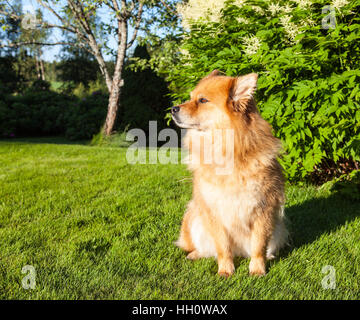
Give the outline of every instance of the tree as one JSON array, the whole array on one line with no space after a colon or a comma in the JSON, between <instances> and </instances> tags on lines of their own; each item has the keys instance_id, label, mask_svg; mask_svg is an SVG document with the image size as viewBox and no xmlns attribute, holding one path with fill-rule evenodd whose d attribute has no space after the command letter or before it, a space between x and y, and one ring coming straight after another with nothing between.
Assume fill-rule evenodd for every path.
<instances>
[{"instance_id":1,"label":"tree","mask_svg":"<svg viewBox=\"0 0 360 320\"><path fill-rule=\"evenodd\" d=\"M72 46L65 46L61 53L61 59L56 68L59 73L59 77L61 81L70 82L73 84L77 85L81 83L86 87L88 86L89 82L97 80L98 76L98 65L94 58L88 51Z\"/></svg>"},{"instance_id":2,"label":"tree","mask_svg":"<svg viewBox=\"0 0 360 320\"><path fill-rule=\"evenodd\" d=\"M48 40L50 33L50 29L40 28L27 28L22 24L21 32L19 38L19 42L29 42L29 45L24 46L25 50L28 49L28 53L31 58L32 56L32 61L35 65L36 72L36 76L37 80L45 81L45 73L44 62L42 58L43 49L41 45L37 44L31 44L31 42L39 43L40 42L45 42ZM34 17L36 21L42 21L43 17L42 13L39 9L34 13Z\"/></svg>"},{"instance_id":3,"label":"tree","mask_svg":"<svg viewBox=\"0 0 360 320\"><path fill-rule=\"evenodd\" d=\"M46 28L57 28L77 36L77 42L70 44L87 50L95 57L109 92L108 109L103 131L105 135L110 135L113 130L120 103L120 97L122 82L122 74L127 51L137 39L140 31L147 32L159 32L159 28L168 27L177 23L175 6L177 1L165 0L160 1L150 0L69 0L65 1L55 0L37 0L38 4L55 18L56 23L42 22L41 27ZM69 44L63 41L49 43L31 41L8 43L4 45L15 47L30 43L42 45L64 45ZM110 74L104 56L108 53L113 54L115 61L114 73ZM115 51L106 43L110 36L115 36L116 42ZM94 23L94 17L98 17L102 22ZM132 34L130 38L128 34L131 27ZM100 26L101 32L97 32ZM1 9L0 14L5 12ZM106 21L106 17L111 21Z\"/></svg>"},{"instance_id":4,"label":"tree","mask_svg":"<svg viewBox=\"0 0 360 320\"><path fill-rule=\"evenodd\" d=\"M11 5L7 6L4 1L0 1L0 21L1 27L0 32L0 40L2 44L6 38L9 43L14 43L19 41L20 32L20 21L19 17L22 11L21 1L17 0ZM10 57L8 56L16 57L19 52L19 48L16 46L2 46L0 52L2 56Z\"/></svg>"},{"instance_id":5,"label":"tree","mask_svg":"<svg viewBox=\"0 0 360 320\"><path fill-rule=\"evenodd\" d=\"M167 108L170 104L169 92L167 85L163 77L158 76L156 72L150 68L149 64L150 56L145 45L137 45L131 58L127 60L127 66L124 71L123 75L124 83L123 91L121 97L124 108L119 113L123 123L119 124L121 129L130 128L140 128L146 132L148 132L150 120L156 120L158 131L166 126L166 122L165 117L167 112ZM133 68L128 65L133 58L140 59L146 63L142 68Z\"/></svg>"},{"instance_id":6,"label":"tree","mask_svg":"<svg viewBox=\"0 0 360 320\"><path fill-rule=\"evenodd\" d=\"M7 7L0 1L0 14L4 15L0 21L3 25L0 37L1 41L7 39L9 44L20 43L29 43L22 46L16 46L10 45L5 48L1 48L2 53L6 56L11 56L15 58L13 63L16 65L16 69L19 75L25 80L30 81L38 79L39 80L45 80L45 73L44 62L41 58L42 54L42 47L37 44L32 44L32 42L46 42L49 36L50 30L43 28L29 28L23 23L27 18L29 14L23 14L23 9L21 1L17 0ZM39 10L35 10L33 14L35 21L42 21L42 12Z\"/></svg>"}]
</instances>

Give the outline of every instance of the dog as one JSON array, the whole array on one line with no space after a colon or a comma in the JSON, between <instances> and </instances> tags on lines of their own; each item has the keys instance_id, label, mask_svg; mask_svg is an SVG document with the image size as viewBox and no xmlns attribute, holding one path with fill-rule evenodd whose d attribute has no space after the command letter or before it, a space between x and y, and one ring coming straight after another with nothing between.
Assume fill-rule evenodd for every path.
<instances>
[{"instance_id":1,"label":"dog","mask_svg":"<svg viewBox=\"0 0 360 320\"><path fill-rule=\"evenodd\" d=\"M287 243L288 235L284 220L284 177L282 168L277 159L281 151L281 141L273 136L270 124L263 119L257 109L254 96L257 85L257 74L253 73L238 77L223 76L219 71L215 70L199 82L190 95L191 99L180 105L171 108L172 119L181 128L187 129L182 145L187 149L192 160L188 165L193 174L193 194L183 218L179 238L175 244L188 253L187 258L193 260L205 257L217 257L219 275L227 277L234 273L234 257L239 256L250 259L249 275L262 276L266 274L266 261L275 257L279 250ZM205 161L204 146L211 147L222 155L223 163ZM216 138L225 137L225 131L231 132L233 144L230 148L223 143L216 142ZM226 166L231 169L228 173L218 172ZM200 141L197 145L194 141Z\"/></svg>"}]
</instances>

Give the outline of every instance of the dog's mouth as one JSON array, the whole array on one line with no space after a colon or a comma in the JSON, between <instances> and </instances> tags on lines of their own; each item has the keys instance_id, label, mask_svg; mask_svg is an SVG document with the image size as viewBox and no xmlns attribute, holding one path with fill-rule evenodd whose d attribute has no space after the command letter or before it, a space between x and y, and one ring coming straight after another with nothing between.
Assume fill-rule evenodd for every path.
<instances>
[{"instance_id":1,"label":"dog's mouth","mask_svg":"<svg viewBox=\"0 0 360 320\"><path fill-rule=\"evenodd\" d=\"M177 118L175 117L177 116L172 115L172 119L174 120L175 124L181 128L186 129L199 129L199 124L191 124L185 123L181 121Z\"/></svg>"}]
</instances>

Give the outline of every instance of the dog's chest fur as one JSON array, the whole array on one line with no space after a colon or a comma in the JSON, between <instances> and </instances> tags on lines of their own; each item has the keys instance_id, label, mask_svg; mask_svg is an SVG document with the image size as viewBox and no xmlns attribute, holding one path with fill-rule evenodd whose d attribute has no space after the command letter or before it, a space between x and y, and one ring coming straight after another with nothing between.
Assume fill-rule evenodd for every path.
<instances>
[{"instance_id":1,"label":"dog's chest fur","mask_svg":"<svg viewBox=\"0 0 360 320\"><path fill-rule=\"evenodd\" d=\"M229 231L237 232L241 231L246 233L250 231L254 210L260 203L261 199L257 182L253 180L248 180L242 184L236 183L231 179L220 184L216 184L200 179L198 187L202 197L212 212L212 213L216 215L226 228Z\"/></svg>"}]
</instances>

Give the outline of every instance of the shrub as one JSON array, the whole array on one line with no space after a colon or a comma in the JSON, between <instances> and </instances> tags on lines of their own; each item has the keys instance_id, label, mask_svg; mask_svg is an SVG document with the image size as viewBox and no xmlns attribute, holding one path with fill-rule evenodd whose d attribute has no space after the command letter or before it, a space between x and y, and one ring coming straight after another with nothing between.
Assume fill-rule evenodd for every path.
<instances>
[{"instance_id":1,"label":"shrub","mask_svg":"<svg viewBox=\"0 0 360 320\"><path fill-rule=\"evenodd\" d=\"M80 139L89 139L98 131L104 120L106 115L108 95L98 94L89 95L81 99L75 97L46 90L39 90L35 91L28 89L24 94L15 96L9 95L5 95L0 101L0 135L5 137L14 136L33 136L56 135L64 135L69 139L73 140Z\"/></svg>"},{"instance_id":2,"label":"shrub","mask_svg":"<svg viewBox=\"0 0 360 320\"><path fill-rule=\"evenodd\" d=\"M349 172L356 168L360 159L360 36L360 1L332 1L336 16L336 28L323 29L322 19L330 13L322 14L322 7L329 4L326 0L282 1L274 2L262 0L227 2L213 21L204 23L201 19L190 19L190 32L184 35L182 50L183 54L181 63L169 70L173 97L176 103L188 98L188 93L199 79L214 69L219 69L232 76L255 72L259 73L257 100L259 109L264 118L272 124L276 136L282 140L286 151L281 160L290 181L308 180L322 182L334 176Z\"/></svg>"},{"instance_id":3,"label":"shrub","mask_svg":"<svg viewBox=\"0 0 360 320\"><path fill-rule=\"evenodd\" d=\"M117 130L124 131L126 127L130 128L140 128L147 132L149 127L149 120L156 120L158 124L158 129L166 127L166 110L170 105L169 91L166 82L152 70L147 66L134 70L128 64L123 74L124 82L124 86L122 87L121 106L118 119ZM150 57L147 51L146 47L138 45L135 50L132 59L142 59L142 61L148 61Z\"/></svg>"},{"instance_id":4,"label":"shrub","mask_svg":"<svg viewBox=\"0 0 360 320\"><path fill-rule=\"evenodd\" d=\"M85 98L88 94L88 90L84 85L83 83L79 83L72 91L72 92L76 97L81 98Z\"/></svg>"},{"instance_id":5,"label":"shrub","mask_svg":"<svg viewBox=\"0 0 360 320\"><path fill-rule=\"evenodd\" d=\"M108 96L101 94L94 94L78 100L72 104L71 108L68 108L65 117L65 121L66 125L65 136L69 139L73 140L84 139L89 139L98 132L106 117L107 109Z\"/></svg>"},{"instance_id":6,"label":"shrub","mask_svg":"<svg viewBox=\"0 0 360 320\"><path fill-rule=\"evenodd\" d=\"M49 90L51 85L50 82L44 80L38 79L32 83L31 90L36 91L47 91Z\"/></svg>"},{"instance_id":7,"label":"shrub","mask_svg":"<svg viewBox=\"0 0 360 320\"><path fill-rule=\"evenodd\" d=\"M21 136L28 135L54 135L61 134L64 130L65 125L63 117L64 111L68 107L71 100L69 97L50 91L35 91L27 90L23 95L11 96L7 96L4 100L0 108L0 128L2 135L8 135L12 134Z\"/></svg>"},{"instance_id":8,"label":"shrub","mask_svg":"<svg viewBox=\"0 0 360 320\"><path fill-rule=\"evenodd\" d=\"M19 74L20 73L16 71L15 63L16 59L14 57L8 56L4 56L6 57L0 57L0 99L2 94L7 94L15 92L19 90L23 85L23 80Z\"/></svg>"}]
</instances>

